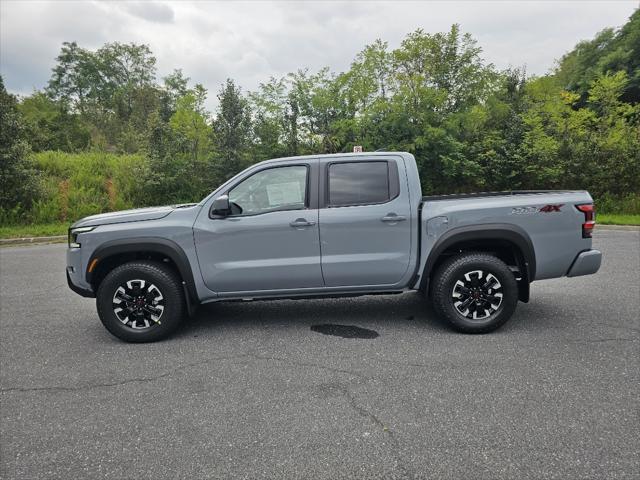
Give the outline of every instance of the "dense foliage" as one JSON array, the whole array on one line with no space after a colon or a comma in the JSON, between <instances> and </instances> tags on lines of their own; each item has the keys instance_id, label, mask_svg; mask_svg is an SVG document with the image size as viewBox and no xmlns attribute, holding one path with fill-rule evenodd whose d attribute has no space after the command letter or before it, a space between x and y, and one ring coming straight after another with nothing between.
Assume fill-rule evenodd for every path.
<instances>
[{"instance_id":1,"label":"dense foliage","mask_svg":"<svg viewBox=\"0 0 640 480\"><path fill-rule=\"evenodd\" d=\"M33 168L29 157L30 149L25 137L25 129L17 109L17 101L15 97L7 92L0 76L0 219L4 224L8 221L21 221L20 212L30 210L34 199L40 194L37 174Z\"/></svg>"},{"instance_id":2,"label":"dense foliage","mask_svg":"<svg viewBox=\"0 0 640 480\"><path fill-rule=\"evenodd\" d=\"M19 218L31 221L67 220L95 211L134 206L199 200L225 179L254 162L280 156L351 151L354 145L362 145L365 150L406 150L416 155L425 194L483 190L567 188L588 189L606 209L640 214L640 9L620 30L606 29L592 40L581 42L560 60L553 74L528 78L521 69L500 71L484 61L476 41L454 25L448 32L431 34L420 30L408 34L396 50L379 40L361 50L345 73L299 71L263 82L256 92L245 93L230 79L219 89L217 110L211 115L204 106L208 93L201 84L192 85L179 69L157 82L154 56L146 45L110 43L93 52L72 43L64 43L47 88L17 102L2 89L3 222ZM44 173L41 191L34 187L35 178L29 165L29 148L38 153L53 150L77 154L41 153L35 155L37 169Z\"/></svg>"}]
</instances>

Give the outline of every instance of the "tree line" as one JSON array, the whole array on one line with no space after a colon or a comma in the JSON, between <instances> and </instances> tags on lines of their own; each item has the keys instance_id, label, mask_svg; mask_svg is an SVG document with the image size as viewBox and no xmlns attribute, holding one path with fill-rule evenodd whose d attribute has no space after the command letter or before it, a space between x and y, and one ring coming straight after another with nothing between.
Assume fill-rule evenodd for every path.
<instances>
[{"instance_id":1,"label":"tree line","mask_svg":"<svg viewBox=\"0 0 640 480\"><path fill-rule=\"evenodd\" d=\"M588 189L604 203L626 203L628 210L640 211L640 10L636 10L625 25L618 29L606 29L563 56L549 75L528 76L523 68L498 69L484 61L477 40L454 24L449 31L432 34L419 29L407 35L395 50L381 39L363 48L345 72L297 70L281 78L268 78L256 91L245 92L230 78L217 91L217 107L212 114L204 106L209 92L178 69L158 81L155 57L147 45L109 43L93 52L73 42L63 44L47 87L21 99L7 93L0 77L1 209L28 212L41 193L31 151L106 152L137 155L141 160L132 167L134 204L139 206L199 200L226 179L251 164L269 158L307 154L346 152L361 144L366 152L380 149L409 151L417 157L424 194L492 190L565 188Z\"/></svg>"}]
</instances>

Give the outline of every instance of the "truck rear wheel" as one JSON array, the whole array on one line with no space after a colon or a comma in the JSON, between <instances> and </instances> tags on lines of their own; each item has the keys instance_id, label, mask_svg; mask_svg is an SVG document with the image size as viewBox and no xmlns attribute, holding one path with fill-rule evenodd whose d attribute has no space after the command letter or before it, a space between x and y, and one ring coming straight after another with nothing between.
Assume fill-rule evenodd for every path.
<instances>
[{"instance_id":1,"label":"truck rear wheel","mask_svg":"<svg viewBox=\"0 0 640 480\"><path fill-rule=\"evenodd\" d=\"M478 252L471 252L454 256L443 263L437 271L433 279L431 294L435 310L450 323L454 329L467 333L487 333L500 327L512 316L518 301L518 288L516 279L510 269L503 261L492 255Z\"/></svg>"},{"instance_id":2,"label":"truck rear wheel","mask_svg":"<svg viewBox=\"0 0 640 480\"><path fill-rule=\"evenodd\" d=\"M98 314L103 324L111 334L127 342L150 342L159 340L169 335L178 327L184 315L185 305L184 294L180 280L174 271L162 262L150 261L134 261L118 266L109 272L99 286L96 297Z\"/></svg>"}]
</instances>

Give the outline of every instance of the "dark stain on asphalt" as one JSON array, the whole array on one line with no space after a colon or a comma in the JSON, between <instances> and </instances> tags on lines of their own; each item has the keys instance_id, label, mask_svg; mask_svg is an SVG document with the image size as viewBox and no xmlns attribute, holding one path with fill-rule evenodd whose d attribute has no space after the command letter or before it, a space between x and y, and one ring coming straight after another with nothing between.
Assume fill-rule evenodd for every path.
<instances>
[{"instance_id":1,"label":"dark stain on asphalt","mask_svg":"<svg viewBox=\"0 0 640 480\"><path fill-rule=\"evenodd\" d=\"M321 324L317 325L313 325L310 327L312 331L328 335L338 336L343 338L358 339L373 339L379 336L379 335L376 331L351 325L325 324Z\"/></svg>"}]
</instances>

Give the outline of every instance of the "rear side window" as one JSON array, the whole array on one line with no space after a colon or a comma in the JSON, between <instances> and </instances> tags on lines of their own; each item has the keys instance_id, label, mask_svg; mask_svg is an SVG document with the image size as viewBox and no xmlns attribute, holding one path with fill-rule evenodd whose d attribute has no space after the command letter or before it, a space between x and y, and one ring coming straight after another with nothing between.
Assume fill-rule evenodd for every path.
<instances>
[{"instance_id":1,"label":"rear side window","mask_svg":"<svg viewBox=\"0 0 640 480\"><path fill-rule=\"evenodd\" d=\"M386 161L371 162L336 163L329 165L328 182L328 206L333 207L383 203L391 199L389 184L389 167Z\"/></svg>"}]
</instances>

